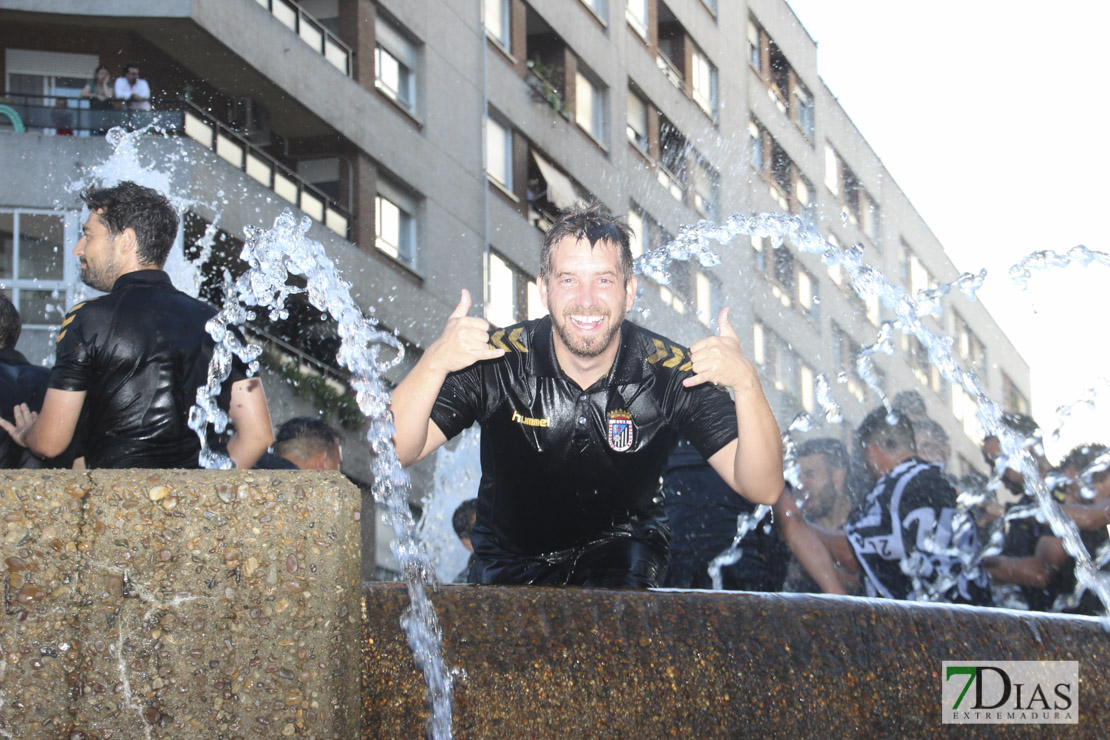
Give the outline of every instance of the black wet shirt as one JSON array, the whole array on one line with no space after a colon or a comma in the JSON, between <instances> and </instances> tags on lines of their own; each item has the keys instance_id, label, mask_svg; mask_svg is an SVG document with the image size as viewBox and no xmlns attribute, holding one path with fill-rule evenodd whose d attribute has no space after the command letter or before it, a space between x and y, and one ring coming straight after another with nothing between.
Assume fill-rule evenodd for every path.
<instances>
[{"instance_id":1,"label":"black wet shirt","mask_svg":"<svg viewBox=\"0 0 1110 740\"><path fill-rule=\"evenodd\" d=\"M204 385L215 342L205 330L205 323L217 313L212 307L175 289L166 273L159 270L138 270L119 277L109 294L75 305L66 316L57 339L56 362L50 377L50 388L87 392L78 429L88 468L197 468L200 447L198 437L187 425L189 410L195 404L197 387ZM232 382L246 376L237 360L219 401L226 410Z\"/></svg>"},{"instance_id":2,"label":"black wet shirt","mask_svg":"<svg viewBox=\"0 0 1110 740\"><path fill-rule=\"evenodd\" d=\"M50 372L47 368L30 364L20 352L11 348L0 348L0 416L14 424L14 406L26 402L32 411L40 411L42 405ZM0 467L5 469L31 467L41 467L36 458L12 440L6 431L0 428Z\"/></svg>"},{"instance_id":3,"label":"black wet shirt","mask_svg":"<svg viewBox=\"0 0 1110 740\"><path fill-rule=\"evenodd\" d=\"M687 437L707 459L737 436L735 405L726 390L707 384L685 389L681 382L692 375L688 350L627 321L622 322L619 351L611 372L584 391L560 370L555 356L550 317L493 331L490 345L507 350L505 356L448 375L430 417L449 439L477 421L481 426L482 478L479 491L477 518L472 538L477 555L548 553L581 545L616 523L659 510L661 472L679 437Z\"/></svg>"},{"instance_id":4,"label":"black wet shirt","mask_svg":"<svg viewBox=\"0 0 1110 740\"><path fill-rule=\"evenodd\" d=\"M991 605L990 584L982 568L973 576L966 565L980 548L974 525L954 532L957 495L938 466L911 457L882 477L860 507L850 515L844 529L863 571L866 595L903 600L927 600L982 605Z\"/></svg>"}]
</instances>

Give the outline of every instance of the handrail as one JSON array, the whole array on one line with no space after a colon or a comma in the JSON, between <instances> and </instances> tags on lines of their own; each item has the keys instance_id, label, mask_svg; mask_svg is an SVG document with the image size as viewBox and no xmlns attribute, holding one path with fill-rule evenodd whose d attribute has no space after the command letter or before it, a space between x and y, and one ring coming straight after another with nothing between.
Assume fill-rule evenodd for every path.
<instances>
[{"instance_id":1,"label":"handrail","mask_svg":"<svg viewBox=\"0 0 1110 740\"><path fill-rule=\"evenodd\" d=\"M0 102L9 118L14 113L22 126L13 125L13 130L18 133L46 130L68 135L85 132L100 136L111 128L119 126L132 130L137 130L152 126L160 132L178 133L183 129L183 111L179 109L138 110L92 109L89 105L89 100L74 96L33 94L7 91L0 93Z\"/></svg>"},{"instance_id":2,"label":"handrail","mask_svg":"<svg viewBox=\"0 0 1110 740\"><path fill-rule=\"evenodd\" d=\"M191 101L185 100L184 133L246 174L342 237L347 238L351 214L333 199L227 125Z\"/></svg>"},{"instance_id":3,"label":"handrail","mask_svg":"<svg viewBox=\"0 0 1110 740\"><path fill-rule=\"evenodd\" d=\"M682 74L674 63L665 55L660 51L656 56L657 67L664 73L674 86L680 90L684 90L684 84Z\"/></svg>"},{"instance_id":4,"label":"handrail","mask_svg":"<svg viewBox=\"0 0 1110 740\"><path fill-rule=\"evenodd\" d=\"M353 54L352 49L331 32L319 21L293 0L256 0L258 4L267 9L273 17L294 33L349 78L352 74L353 66L351 62Z\"/></svg>"}]
</instances>

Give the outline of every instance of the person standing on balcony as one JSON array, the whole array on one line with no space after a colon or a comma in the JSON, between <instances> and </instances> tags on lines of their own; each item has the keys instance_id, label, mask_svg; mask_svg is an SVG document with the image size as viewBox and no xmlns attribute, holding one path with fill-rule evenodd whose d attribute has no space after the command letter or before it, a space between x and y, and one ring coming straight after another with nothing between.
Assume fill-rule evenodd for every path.
<instances>
[{"instance_id":1,"label":"person standing on balcony","mask_svg":"<svg viewBox=\"0 0 1110 740\"><path fill-rule=\"evenodd\" d=\"M145 79L140 78L140 71L138 65L134 63L126 63L123 68L123 75L116 79L114 86L114 96L118 101L122 101L123 109L133 111L148 111L152 109L150 101L151 95L149 85Z\"/></svg>"},{"instance_id":2,"label":"person standing on balcony","mask_svg":"<svg viewBox=\"0 0 1110 740\"><path fill-rule=\"evenodd\" d=\"M667 569L670 534L660 492L660 473L680 437L688 438L732 490L756 503L774 504L784 489L780 432L751 362L744 355L724 308L718 319L721 335L698 340L689 350L623 319L633 305L637 288L627 226L597 205L565 211L546 233L537 284L549 316L492 332L486 320L467 316L471 301L466 290L441 334L392 394L396 451L402 464L411 466L476 421L481 424L482 472L468 581L476 583L569 585L644 588L659 585Z\"/></svg>"},{"instance_id":3,"label":"person standing on balcony","mask_svg":"<svg viewBox=\"0 0 1110 740\"><path fill-rule=\"evenodd\" d=\"M90 128L92 135L104 135L107 130L104 111L113 110L114 88L108 66L101 65L96 68L93 77L81 91L80 98L89 100L89 109L96 112L90 115Z\"/></svg>"},{"instance_id":4,"label":"person standing on balcony","mask_svg":"<svg viewBox=\"0 0 1110 740\"><path fill-rule=\"evenodd\" d=\"M175 241L179 219L164 195L128 181L111 188L87 190L80 195L91 211L73 253L80 263L82 282L108 294L79 303L66 314L57 338L56 359L40 414L34 413L25 403L15 407L13 424L0 418L0 426L17 442L43 458L56 456L77 436L88 468L197 468L201 446L197 434L187 425L198 387L205 385L215 343L205 326L217 313L212 307L175 289L162 267ZM274 439L261 379L247 376L242 363L236 360L218 403L229 415L236 431L227 443L227 452L240 469L250 468Z\"/></svg>"}]
</instances>

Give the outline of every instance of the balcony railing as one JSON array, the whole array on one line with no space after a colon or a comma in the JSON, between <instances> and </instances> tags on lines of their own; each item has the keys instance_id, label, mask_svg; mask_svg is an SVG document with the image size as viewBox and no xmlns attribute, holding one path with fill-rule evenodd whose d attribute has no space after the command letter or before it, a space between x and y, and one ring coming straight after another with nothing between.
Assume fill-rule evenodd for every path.
<instances>
[{"instance_id":1,"label":"balcony railing","mask_svg":"<svg viewBox=\"0 0 1110 740\"><path fill-rule=\"evenodd\" d=\"M350 48L296 3L291 0L256 0L258 4L267 9L275 19L284 25L346 76L352 76L352 52Z\"/></svg>"},{"instance_id":2,"label":"balcony railing","mask_svg":"<svg viewBox=\"0 0 1110 740\"><path fill-rule=\"evenodd\" d=\"M298 207L311 217L342 237L347 239L350 216L346 210L320 190L202 109L191 102L185 102L183 131L186 135L213 151L219 156L291 204Z\"/></svg>"},{"instance_id":3,"label":"balcony railing","mask_svg":"<svg viewBox=\"0 0 1110 740\"><path fill-rule=\"evenodd\" d=\"M52 132L61 135L89 135L104 134L109 128L118 127L134 130L151 126L167 133L180 133L184 126L184 112L180 109L141 111L117 110L94 110L89 107L90 100L73 97L32 95L20 93L2 93L0 97L0 128L9 128L17 132L24 131L34 133Z\"/></svg>"},{"instance_id":4,"label":"balcony railing","mask_svg":"<svg viewBox=\"0 0 1110 740\"><path fill-rule=\"evenodd\" d=\"M684 90L684 84L682 74L671 60L662 53L657 53L656 58L657 66L665 75L675 87L681 91Z\"/></svg>"}]
</instances>

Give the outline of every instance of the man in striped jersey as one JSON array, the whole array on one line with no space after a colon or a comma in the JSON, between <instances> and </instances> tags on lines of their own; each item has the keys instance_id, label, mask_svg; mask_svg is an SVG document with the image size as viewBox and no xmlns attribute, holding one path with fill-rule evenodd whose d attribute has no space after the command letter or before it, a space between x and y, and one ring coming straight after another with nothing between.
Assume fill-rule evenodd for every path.
<instances>
[{"instance_id":1,"label":"man in striped jersey","mask_svg":"<svg viewBox=\"0 0 1110 740\"><path fill-rule=\"evenodd\" d=\"M879 407L865 418L856 434L869 469L879 479L860 507L853 512L844 527L848 542L862 569L862 579L866 595L895 599L991 605L990 580L978 562L979 541L974 525L969 521L963 527L956 511L957 495L939 466L922 461L917 455L912 425L904 416Z\"/></svg>"}]
</instances>

